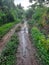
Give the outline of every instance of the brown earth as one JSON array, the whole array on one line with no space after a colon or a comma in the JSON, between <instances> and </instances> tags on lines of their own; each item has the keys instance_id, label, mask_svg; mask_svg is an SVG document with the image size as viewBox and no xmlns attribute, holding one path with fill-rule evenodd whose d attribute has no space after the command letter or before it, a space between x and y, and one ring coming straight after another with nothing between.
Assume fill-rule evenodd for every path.
<instances>
[{"instance_id":1,"label":"brown earth","mask_svg":"<svg viewBox=\"0 0 49 65\"><path fill-rule=\"evenodd\" d=\"M17 58L17 60L16 65L40 65L38 60L37 59L35 55L36 55L36 50L34 46L33 44L32 46L32 44L29 37L28 28L27 22L25 22L25 23L21 25L21 24L14 25L16 26L12 28L2 39L2 41L0 41L0 53L2 51L6 44L10 39L12 35L13 35L15 31L18 26L21 26L21 31L18 33L19 39L20 44L19 44L16 56Z\"/></svg>"},{"instance_id":2,"label":"brown earth","mask_svg":"<svg viewBox=\"0 0 49 65\"><path fill-rule=\"evenodd\" d=\"M16 55L17 59L16 65L39 65L39 63L35 56L36 55L36 51L34 47L31 43L30 39L29 39L28 26L26 21L22 27L21 26L21 31L18 33L19 37L20 44L19 45L18 50Z\"/></svg>"}]
</instances>

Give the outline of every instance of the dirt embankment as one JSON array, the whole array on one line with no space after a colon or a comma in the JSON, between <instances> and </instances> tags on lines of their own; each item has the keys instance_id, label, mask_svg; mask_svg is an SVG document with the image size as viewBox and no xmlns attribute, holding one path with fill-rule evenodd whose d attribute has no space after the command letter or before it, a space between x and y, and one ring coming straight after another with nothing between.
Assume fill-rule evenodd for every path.
<instances>
[{"instance_id":1,"label":"dirt embankment","mask_svg":"<svg viewBox=\"0 0 49 65\"><path fill-rule=\"evenodd\" d=\"M22 24L17 24L5 35L2 39L1 41L0 39L0 53L2 51L5 46L5 44L9 41L11 37L14 33L16 29L19 25L20 25Z\"/></svg>"}]
</instances>

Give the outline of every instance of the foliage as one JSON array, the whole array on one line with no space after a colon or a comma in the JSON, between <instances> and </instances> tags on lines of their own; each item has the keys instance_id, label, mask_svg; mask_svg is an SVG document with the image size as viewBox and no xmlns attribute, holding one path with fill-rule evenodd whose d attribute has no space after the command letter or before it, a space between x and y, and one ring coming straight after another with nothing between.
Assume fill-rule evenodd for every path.
<instances>
[{"instance_id":1,"label":"foliage","mask_svg":"<svg viewBox=\"0 0 49 65\"><path fill-rule=\"evenodd\" d=\"M26 18L28 19L32 18L32 14L34 13L32 8L30 8L26 11L25 15L26 13Z\"/></svg>"},{"instance_id":2,"label":"foliage","mask_svg":"<svg viewBox=\"0 0 49 65\"><path fill-rule=\"evenodd\" d=\"M15 23L7 23L9 24L5 24L0 27L0 39L8 32Z\"/></svg>"},{"instance_id":3,"label":"foliage","mask_svg":"<svg viewBox=\"0 0 49 65\"><path fill-rule=\"evenodd\" d=\"M39 59L43 65L49 65L49 39L46 39L44 35L37 29L39 28L33 27L31 31L32 37L33 40L37 48ZM40 60L40 58L41 58L41 59Z\"/></svg>"},{"instance_id":4,"label":"foliage","mask_svg":"<svg viewBox=\"0 0 49 65\"><path fill-rule=\"evenodd\" d=\"M34 14L33 15L33 20L34 18L36 22L38 22L42 16L43 15L43 11L45 13L44 9L45 10L47 9L43 8L37 7L35 10Z\"/></svg>"},{"instance_id":5,"label":"foliage","mask_svg":"<svg viewBox=\"0 0 49 65\"><path fill-rule=\"evenodd\" d=\"M24 11L21 5L21 7L18 6L20 5L16 6L15 7L14 0L1 0L0 3L1 3L0 6L0 26L7 23L16 21L18 18L21 22L22 18L22 16Z\"/></svg>"},{"instance_id":6,"label":"foliage","mask_svg":"<svg viewBox=\"0 0 49 65\"><path fill-rule=\"evenodd\" d=\"M49 0L30 0L28 1L32 3L33 1L37 1L36 2L41 4L41 6L43 2L44 3L48 1L49 3Z\"/></svg>"},{"instance_id":7,"label":"foliage","mask_svg":"<svg viewBox=\"0 0 49 65\"><path fill-rule=\"evenodd\" d=\"M14 21L14 18L10 11L12 7L12 4L14 4L14 2L12 0L2 0L0 1L1 4L0 4L0 27L3 24L10 22L10 21L13 22ZM9 4L11 4L9 5ZM2 4L2 5L1 5ZM14 5L13 5L14 6Z\"/></svg>"},{"instance_id":8,"label":"foliage","mask_svg":"<svg viewBox=\"0 0 49 65\"><path fill-rule=\"evenodd\" d=\"M30 27L29 32L32 32L31 33L32 41L35 45L37 49L37 54L38 58L42 65L49 65L49 35L48 37L49 31L49 6L48 8L43 6L41 7L42 6L37 6L37 4L34 8L34 11L32 15L32 20L30 17L29 24ZM31 8L33 9L33 5ZM31 0L31 1L32 1L33 0ZM41 1L43 0L40 0ZM40 2L40 4L41 4L41 3ZM32 31L30 31L30 30L31 30ZM47 31L48 31L48 32L47 33ZM39 0L38 0L38 1L39 1Z\"/></svg>"},{"instance_id":9,"label":"foliage","mask_svg":"<svg viewBox=\"0 0 49 65\"><path fill-rule=\"evenodd\" d=\"M35 25L40 26L41 26L41 23L43 23L42 18L43 13L45 9L39 7L35 9L33 15L32 13L32 18L29 22L29 25L31 25L31 27L33 26L37 26Z\"/></svg>"},{"instance_id":10,"label":"foliage","mask_svg":"<svg viewBox=\"0 0 49 65\"><path fill-rule=\"evenodd\" d=\"M11 40L7 43L0 56L0 65L15 65L16 58L16 54L18 45L19 44L18 39L16 34L14 34L11 38Z\"/></svg>"},{"instance_id":11,"label":"foliage","mask_svg":"<svg viewBox=\"0 0 49 65\"><path fill-rule=\"evenodd\" d=\"M32 21L33 25L36 25L40 28L42 28L48 29L49 23L49 12L48 14L49 8L43 7L38 6L34 11L33 15L32 13L32 18L30 22L31 23ZM47 27L48 28L46 28L46 27Z\"/></svg>"}]
</instances>

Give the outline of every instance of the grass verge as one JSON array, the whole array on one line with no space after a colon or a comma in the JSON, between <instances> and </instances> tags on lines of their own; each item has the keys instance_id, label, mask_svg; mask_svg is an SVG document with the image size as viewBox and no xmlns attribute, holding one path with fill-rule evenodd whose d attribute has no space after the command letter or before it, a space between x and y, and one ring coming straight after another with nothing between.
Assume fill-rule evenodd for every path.
<instances>
[{"instance_id":1,"label":"grass verge","mask_svg":"<svg viewBox=\"0 0 49 65\"><path fill-rule=\"evenodd\" d=\"M0 39L12 28L15 23L7 23L9 24L5 24L0 27Z\"/></svg>"},{"instance_id":2,"label":"grass verge","mask_svg":"<svg viewBox=\"0 0 49 65\"><path fill-rule=\"evenodd\" d=\"M0 65L15 65L16 59L16 54L19 42L16 32L11 38L10 40L6 45L0 56Z\"/></svg>"},{"instance_id":3,"label":"grass verge","mask_svg":"<svg viewBox=\"0 0 49 65\"><path fill-rule=\"evenodd\" d=\"M39 55L37 55L39 60L41 64L42 65L49 65L49 39L46 39L44 35L41 33L37 27L33 27L31 31L31 35L33 42L35 45L37 49L37 54Z\"/></svg>"}]
</instances>

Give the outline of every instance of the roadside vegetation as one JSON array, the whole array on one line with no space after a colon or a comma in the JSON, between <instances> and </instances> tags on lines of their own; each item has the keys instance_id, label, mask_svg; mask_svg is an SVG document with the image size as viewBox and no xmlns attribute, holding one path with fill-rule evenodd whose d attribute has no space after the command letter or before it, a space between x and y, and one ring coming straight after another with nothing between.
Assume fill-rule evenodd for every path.
<instances>
[{"instance_id":1,"label":"roadside vegetation","mask_svg":"<svg viewBox=\"0 0 49 65\"><path fill-rule=\"evenodd\" d=\"M0 27L0 41L4 35L14 26L12 25L16 25L13 23L7 23L9 24L5 24Z\"/></svg>"},{"instance_id":2,"label":"roadside vegetation","mask_svg":"<svg viewBox=\"0 0 49 65\"><path fill-rule=\"evenodd\" d=\"M44 1L41 0L41 3L40 0L38 0L38 2L34 4L33 4L30 6L31 8L30 7L26 13L26 18L28 21L29 27L29 31L32 42L32 44L34 44L37 50L37 55L36 53L37 57L38 61L39 60L41 65L49 65L49 7L42 5ZM31 0L30 0L31 2L33 1ZM39 5L36 4L39 3Z\"/></svg>"},{"instance_id":3,"label":"roadside vegetation","mask_svg":"<svg viewBox=\"0 0 49 65\"><path fill-rule=\"evenodd\" d=\"M37 52L38 52L37 59L38 58L41 64L43 65L44 64L44 65L49 65L49 38L47 40L44 34L39 31L39 29L37 27L34 27L32 28L31 33L32 34L32 39L34 40L32 42L34 43L37 49ZM34 42L33 42L34 41Z\"/></svg>"},{"instance_id":4,"label":"roadside vegetation","mask_svg":"<svg viewBox=\"0 0 49 65\"><path fill-rule=\"evenodd\" d=\"M14 25L20 23L22 21L24 13L23 7L20 5L22 4L20 4L16 6L15 7L14 0L1 0L0 3L0 39L11 29ZM9 4L10 4L10 5L9 6Z\"/></svg>"},{"instance_id":5,"label":"roadside vegetation","mask_svg":"<svg viewBox=\"0 0 49 65\"><path fill-rule=\"evenodd\" d=\"M16 7L14 3L14 0L0 0L0 42L2 42L1 40L2 40L2 38L6 33L8 33L8 32L11 28L14 27L16 24L20 23L22 20L23 19L24 11L23 7L21 6L21 4L18 5ZM15 32L14 34L11 38L6 44L1 53L0 53L0 65L15 65L16 64L16 53L17 53L17 48L18 48L19 40L18 39L17 33ZM17 30L19 31L20 29L18 28ZM19 30L18 29L19 29ZM4 40L3 41L4 41Z\"/></svg>"},{"instance_id":6,"label":"roadside vegetation","mask_svg":"<svg viewBox=\"0 0 49 65\"><path fill-rule=\"evenodd\" d=\"M17 34L16 32L11 38L9 42L8 41L0 56L0 65L15 65L16 63L16 57L17 49L19 44L19 40Z\"/></svg>"},{"instance_id":7,"label":"roadside vegetation","mask_svg":"<svg viewBox=\"0 0 49 65\"><path fill-rule=\"evenodd\" d=\"M35 46L37 50L37 54L35 55L37 55L37 59L40 61L41 65L49 65L49 7L48 7L44 5L49 4L49 0L35 0L33 1L37 1L35 3L29 6L30 8L28 10L24 11L23 7L20 5L22 4L20 4L16 6L15 7L14 0L0 0L0 41L4 35L16 24L21 22L21 20L23 24L24 23L23 19L27 18L25 19L28 21L29 27L29 32L32 43L33 45L34 43L34 47ZM19 42L17 35L17 33L15 33L11 38L9 42L8 41L0 56L0 65L15 65L16 61L16 55ZM16 32L20 31L21 27L20 25L15 31ZM29 0L32 4L32 1L34 0Z\"/></svg>"},{"instance_id":8,"label":"roadside vegetation","mask_svg":"<svg viewBox=\"0 0 49 65\"><path fill-rule=\"evenodd\" d=\"M15 7L14 0L1 0L0 3L0 26L6 23L12 22L16 21L16 23L18 19L21 21L23 17L24 16L22 16L24 11L22 6L20 5L22 4L20 4L16 6ZM10 5L9 6L9 4L10 4Z\"/></svg>"}]
</instances>

